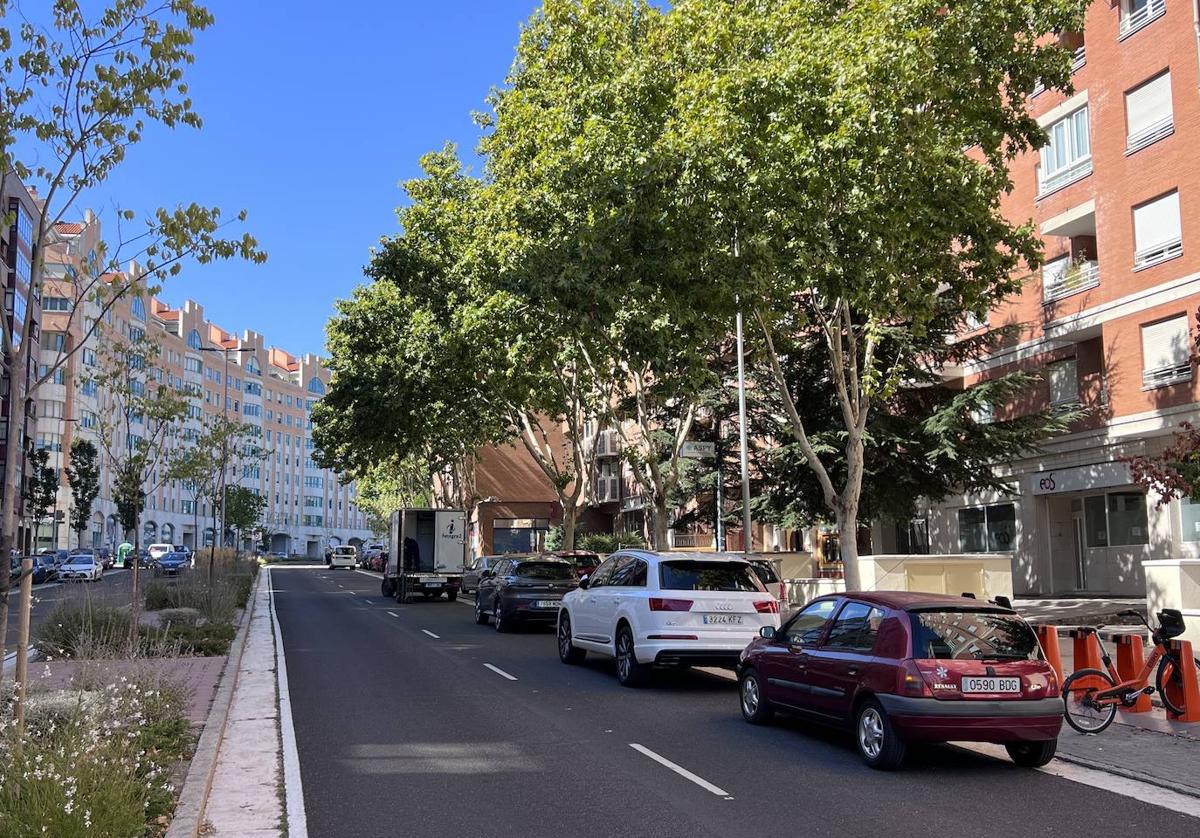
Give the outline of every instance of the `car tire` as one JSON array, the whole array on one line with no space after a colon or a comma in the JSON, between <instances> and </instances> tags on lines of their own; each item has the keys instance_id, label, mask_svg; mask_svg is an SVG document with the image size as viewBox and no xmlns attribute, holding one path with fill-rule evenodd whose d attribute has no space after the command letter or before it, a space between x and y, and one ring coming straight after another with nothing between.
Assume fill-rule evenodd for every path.
<instances>
[{"instance_id":1,"label":"car tire","mask_svg":"<svg viewBox=\"0 0 1200 838\"><path fill-rule=\"evenodd\" d=\"M743 718L748 722L755 725L763 725L771 722L774 712L764 693L759 675L755 669L748 667L741 674L738 681L739 687L739 702L742 712Z\"/></svg>"},{"instance_id":2,"label":"car tire","mask_svg":"<svg viewBox=\"0 0 1200 838\"><path fill-rule=\"evenodd\" d=\"M557 627L557 642L560 661L565 664L576 665L581 664L586 656L586 650L580 649L574 645L569 614L564 609L560 615Z\"/></svg>"},{"instance_id":3,"label":"car tire","mask_svg":"<svg viewBox=\"0 0 1200 838\"><path fill-rule=\"evenodd\" d=\"M512 627L511 623L516 619L505 619L503 608L498 597L493 607L493 626L498 633L506 633L511 631Z\"/></svg>"},{"instance_id":4,"label":"car tire","mask_svg":"<svg viewBox=\"0 0 1200 838\"><path fill-rule=\"evenodd\" d=\"M628 625L622 624L618 630L614 646L618 682L623 686L633 688L644 685L648 681L650 667L639 662L636 657L636 648L631 630Z\"/></svg>"},{"instance_id":5,"label":"car tire","mask_svg":"<svg viewBox=\"0 0 1200 838\"><path fill-rule=\"evenodd\" d=\"M897 733L886 711L878 701L872 698L865 701L859 708L855 717L854 730L855 742L861 757L868 766L881 770L893 770L899 766L903 760L906 750L906 744Z\"/></svg>"},{"instance_id":6,"label":"car tire","mask_svg":"<svg viewBox=\"0 0 1200 838\"><path fill-rule=\"evenodd\" d=\"M488 616L482 609L482 605L481 601L477 596L474 611L475 623L478 625L486 625L488 622Z\"/></svg>"},{"instance_id":7,"label":"car tire","mask_svg":"<svg viewBox=\"0 0 1200 838\"><path fill-rule=\"evenodd\" d=\"M1057 739L1052 740L1017 742L1004 744L1011 759L1016 765L1027 768L1038 768L1046 765L1052 760L1055 754L1057 745Z\"/></svg>"},{"instance_id":8,"label":"car tire","mask_svg":"<svg viewBox=\"0 0 1200 838\"><path fill-rule=\"evenodd\" d=\"M448 590L446 593L446 600L449 602L455 602L457 598L457 592L453 590Z\"/></svg>"}]
</instances>

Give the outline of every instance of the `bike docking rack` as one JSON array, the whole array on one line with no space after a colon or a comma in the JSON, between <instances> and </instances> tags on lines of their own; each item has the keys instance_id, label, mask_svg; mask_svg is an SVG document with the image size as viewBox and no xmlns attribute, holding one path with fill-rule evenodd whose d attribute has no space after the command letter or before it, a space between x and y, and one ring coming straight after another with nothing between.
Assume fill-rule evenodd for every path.
<instances>
[{"instance_id":1,"label":"bike docking rack","mask_svg":"<svg viewBox=\"0 0 1200 838\"><path fill-rule=\"evenodd\" d=\"M1180 667L1182 678L1182 688L1171 682L1165 689L1171 704L1183 708L1183 712L1177 715L1168 708L1168 718L1174 721L1194 723L1200 721L1200 688L1191 641L1172 639L1167 643Z\"/></svg>"}]
</instances>

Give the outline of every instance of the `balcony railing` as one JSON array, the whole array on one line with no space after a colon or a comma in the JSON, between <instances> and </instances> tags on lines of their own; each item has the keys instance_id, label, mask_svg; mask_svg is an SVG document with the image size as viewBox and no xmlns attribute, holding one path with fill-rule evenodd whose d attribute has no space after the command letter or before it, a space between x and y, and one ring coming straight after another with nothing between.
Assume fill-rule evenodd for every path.
<instances>
[{"instance_id":1,"label":"balcony railing","mask_svg":"<svg viewBox=\"0 0 1200 838\"><path fill-rule=\"evenodd\" d=\"M1074 52L1072 66L1072 72L1076 72L1086 64L1086 45L1080 45Z\"/></svg>"},{"instance_id":2,"label":"balcony railing","mask_svg":"<svg viewBox=\"0 0 1200 838\"><path fill-rule=\"evenodd\" d=\"M1074 162L1051 175L1045 176L1039 167L1039 197L1044 196L1088 175L1092 172L1092 159L1090 155Z\"/></svg>"},{"instance_id":3,"label":"balcony railing","mask_svg":"<svg viewBox=\"0 0 1200 838\"><path fill-rule=\"evenodd\" d=\"M1119 38L1122 39L1134 33L1165 14L1165 0L1149 0L1142 8L1129 12L1125 12L1123 4L1119 29Z\"/></svg>"},{"instance_id":4,"label":"balcony railing","mask_svg":"<svg viewBox=\"0 0 1200 838\"><path fill-rule=\"evenodd\" d=\"M1190 362L1183 362L1175 365L1147 370L1143 370L1143 386L1148 389L1160 387L1190 380L1192 376L1191 366Z\"/></svg>"},{"instance_id":5,"label":"balcony railing","mask_svg":"<svg viewBox=\"0 0 1200 838\"><path fill-rule=\"evenodd\" d=\"M1168 115L1127 138L1126 155L1131 154L1173 133L1173 113Z\"/></svg>"},{"instance_id":6,"label":"balcony railing","mask_svg":"<svg viewBox=\"0 0 1200 838\"><path fill-rule=\"evenodd\" d=\"M1048 302L1066 297L1097 286L1100 280L1100 271L1098 262L1089 260L1072 265L1059 276L1044 284L1044 301Z\"/></svg>"},{"instance_id":7,"label":"balcony railing","mask_svg":"<svg viewBox=\"0 0 1200 838\"><path fill-rule=\"evenodd\" d=\"M1135 252L1134 261L1134 270L1144 269L1179 256L1182 252L1182 242L1181 238L1176 239Z\"/></svg>"}]
</instances>

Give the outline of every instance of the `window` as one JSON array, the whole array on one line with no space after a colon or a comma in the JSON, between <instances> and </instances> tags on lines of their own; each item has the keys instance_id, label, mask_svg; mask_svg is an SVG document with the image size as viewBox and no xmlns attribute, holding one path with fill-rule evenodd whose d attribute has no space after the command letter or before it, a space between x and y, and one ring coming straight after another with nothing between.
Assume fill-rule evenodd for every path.
<instances>
[{"instance_id":1,"label":"window","mask_svg":"<svg viewBox=\"0 0 1200 838\"><path fill-rule=\"evenodd\" d=\"M84 380L81 382L80 389L82 394L89 397L95 397L97 394L97 385L95 381L91 380Z\"/></svg>"},{"instance_id":2,"label":"window","mask_svg":"<svg viewBox=\"0 0 1200 838\"><path fill-rule=\"evenodd\" d=\"M1131 35L1163 15L1165 11L1165 0L1122 0L1121 5L1119 32L1119 39L1123 39Z\"/></svg>"},{"instance_id":3,"label":"window","mask_svg":"<svg viewBox=\"0 0 1200 838\"><path fill-rule=\"evenodd\" d=\"M1138 492L1114 492L1106 494L1084 498L1085 519L1087 530L1087 546L1091 548L1141 545L1149 544L1147 502L1145 494Z\"/></svg>"},{"instance_id":4,"label":"window","mask_svg":"<svg viewBox=\"0 0 1200 838\"><path fill-rule=\"evenodd\" d=\"M44 331L41 343L42 347L58 351L63 351L66 347L66 333L57 331Z\"/></svg>"},{"instance_id":5,"label":"window","mask_svg":"<svg viewBox=\"0 0 1200 838\"><path fill-rule=\"evenodd\" d=\"M874 648L880 627L885 615L881 609L857 602L849 602L844 605L830 629L825 646L870 652Z\"/></svg>"},{"instance_id":6,"label":"window","mask_svg":"<svg viewBox=\"0 0 1200 838\"><path fill-rule=\"evenodd\" d=\"M1166 72L1125 94L1125 103L1127 122L1127 142L1126 155L1135 152L1173 133L1173 113L1170 83L1171 79L1170 73Z\"/></svg>"},{"instance_id":7,"label":"window","mask_svg":"<svg viewBox=\"0 0 1200 838\"><path fill-rule=\"evenodd\" d=\"M1075 359L1070 359L1048 365L1048 376L1050 392L1050 400L1052 405L1067 405L1079 403L1079 393L1077 371L1077 363Z\"/></svg>"},{"instance_id":8,"label":"window","mask_svg":"<svg viewBox=\"0 0 1200 838\"><path fill-rule=\"evenodd\" d=\"M246 360L246 369L247 373L255 375L261 375L261 369L255 357L252 355Z\"/></svg>"},{"instance_id":9,"label":"window","mask_svg":"<svg viewBox=\"0 0 1200 838\"><path fill-rule=\"evenodd\" d=\"M1179 256L1182 250L1179 196L1177 190L1138 206L1133 209L1135 242L1134 269L1139 270Z\"/></svg>"},{"instance_id":10,"label":"window","mask_svg":"<svg viewBox=\"0 0 1200 838\"><path fill-rule=\"evenodd\" d=\"M757 577L747 564L729 562L697 560L673 560L660 563L660 586L662 591L727 591L760 592L764 590Z\"/></svg>"},{"instance_id":11,"label":"window","mask_svg":"<svg viewBox=\"0 0 1200 838\"><path fill-rule=\"evenodd\" d=\"M1186 542L1200 542L1200 504L1188 498L1183 498L1180 502L1180 507L1182 535L1182 540Z\"/></svg>"},{"instance_id":12,"label":"window","mask_svg":"<svg viewBox=\"0 0 1200 838\"><path fill-rule=\"evenodd\" d=\"M50 312L68 312L72 310L71 301L65 298L56 296L47 296L43 298L43 311Z\"/></svg>"},{"instance_id":13,"label":"window","mask_svg":"<svg viewBox=\"0 0 1200 838\"><path fill-rule=\"evenodd\" d=\"M134 297L131 303L131 313L133 317L144 322L146 318L146 311L144 302L141 297Z\"/></svg>"},{"instance_id":14,"label":"window","mask_svg":"<svg viewBox=\"0 0 1200 838\"><path fill-rule=\"evenodd\" d=\"M575 579L574 569L569 563L561 561L523 561L515 563L512 574L519 578L526 578L565 581ZM612 584L624 584L617 581L618 574L614 574ZM625 567L633 566L632 560Z\"/></svg>"},{"instance_id":15,"label":"window","mask_svg":"<svg viewBox=\"0 0 1200 838\"><path fill-rule=\"evenodd\" d=\"M323 488L323 478L316 476L308 476L304 478L304 486L308 488Z\"/></svg>"},{"instance_id":16,"label":"window","mask_svg":"<svg viewBox=\"0 0 1200 838\"><path fill-rule=\"evenodd\" d=\"M615 586L638 587L646 587L648 574L648 566L646 562L640 559L632 558L618 566L612 575L610 584Z\"/></svg>"},{"instance_id":17,"label":"window","mask_svg":"<svg viewBox=\"0 0 1200 838\"><path fill-rule=\"evenodd\" d=\"M88 429L95 429L99 427L98 415L89 411L83 411L81 416L80 423L81 427Z\"/></svg>"},{"instance_id":18,"label":"window","mask_svg":"<svg viewBox=\"0 0 1200 838\"><path fill-rule=\"evenodd\" d=\"M83 365L95 367L98 363L95 351L89 347L84 347L81 352Z\"/></svg>"},{"instance_id":19,"label":"window","mask_svg":"<svg viewBox=\"0 0 1200 838\"><path fill-rule=\"evenodd\" d=\"M913 656L925 659L958 660L1020 659L1037 660L1041 658L1040 647L1034 632L1023 619L1015 615L996 612L951 610L947 611L932 610L915 612L911 615Z\"/></svg>"},{"instance_id":20,"label":"window","mask_svg":"<svg viewBox=\"0 0 1200 838\"><path fill-rule=\"evenodd\" d=\"M198 331L193 328L189 333L187 339L187 346L194 350L200 350L202 347L202 342L201 337Z\"/></svg>"},{"instance_id":21,"label":"window","mask_svg":"<svg viewBox=\"0 0 1200 838\"><path fill-rule=\"evenodd\" d=\"M837 603L837 599L828 599L815 601L802 610L788 622L783 632L784 639L788 644L797 645L811 645L818 641Z\"/></svg>"},{"instance_id":22,"label":"window","mask_svg":"<svg viewBox=\"0 0 1200 838\"><path fill-rule=\"evenodd\" d=\"M596 500L599 503L611 502L620 500L620 463L612 460L605 460L597 463Z\"/></svg>"},{"instance_id":23,"label":"window","mask_svg":"<svg viewBox=\"0 0 1200 838\"><path fill-rule=\"evenodd\" d=\"M326 388L323 382L318 377L312 377L308 383L308 391L318 395L324 395L326 392Z\"/></svg>"},{"instance_id":24,"label":"window","mask_svg":"<svg viewBox=\"0 0 1200 838\"><path fill-rule=\"evenodd\" d=\"M1170 319L1142 326L1141 330L1142 346L1143 388L1154 388L1189 380L1192 375L1188 320L1185 314Z\"/></svg>"},{"instance_id":25,"label":"window","mask_svg":"<svg viewBox=\"0 0 1200 838\"><path fill-rule=\"evenodd\" d=\"M1039 194L1043 195L1057 190L1091 173L1092 161L1090 150L1089 113L1087 106L1047 127L1050 142L1041 150L1041 161L1038 168L1039 184Z\"/></svg>"},{"instance_id":26,"label":"window","mask_svg":"<svg viewBox=\"0 0 1200 838\"><path fill-rule=\"evenodd\" d=\"M1006 552L1014 549L1015 535L1015 504L1008 503L984 507L974 507L959 509L958 514L960 550L965 553L992 552Z\"/></svg>"},{"instance_id":27,"label":"window","mask_svg":"<svg viewBox=\"0 0 1200 838\"><path fill-rule=\"evenodd\" d=\"M203 374L203 365L200 358L186 357L184 360L184 371L199 374Z\"/></svg>"},{"instance_id":28,"label":"window","mask_svg":"<svg viewBox=\"0 0 1200 838\"><path fill-rule=\"evenodd\" d=\"M243 405L243 413L247 416L261 417L262 410L260 405L247 403Z\"/></svg>"},{"instance_id":29,"label":"window","mask_svg":"<svg viewBox=\"0 0 1200 838\"><path fill-rule=\"evenodd\" d=\"M66 372L64 367L60 366L53 373L49 380L51 384L64 385L66 382ZM48 365L40 365L38 371L38 378L43 379L50 374L50 369ZM91 395L95 394L94 386L92 381L92 392L84 394Z\"/></svg>"}]
</instances>

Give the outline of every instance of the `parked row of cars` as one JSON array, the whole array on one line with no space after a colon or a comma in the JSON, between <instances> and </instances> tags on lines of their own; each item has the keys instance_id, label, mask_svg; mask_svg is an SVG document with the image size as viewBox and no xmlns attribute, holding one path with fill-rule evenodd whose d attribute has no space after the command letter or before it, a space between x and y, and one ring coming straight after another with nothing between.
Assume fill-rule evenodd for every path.
<instances>
[{"instance_id":1,"label":"parked row of cars","mask_svg":"<svg viewBox=\"0 0 1200 838\"><path fill-rule=\"evenodd\" d=\"M801 716L850 729L862 759L873 768L896 768L911 742L981 741L1003 744L1017 765L1044 766L1054 755L1063 716L1060 686L1031 627L1009 606L965 597L905 592L852 592L818 597L790 615L781 614L786 595L775 569L733 554L657 553L640 549L615 552L582 575L572 559L554 555L487 557L477 561L478 581L463 579L477 591L474 620L505 632L521 622L554 625L558 655L563 664L578 665L590 655L614 659L618 682L631 688L645 683L655 667L724 666L737 672L739 709L747 723L766 724L778 713Z\"/></svg>"}]
</instances>

